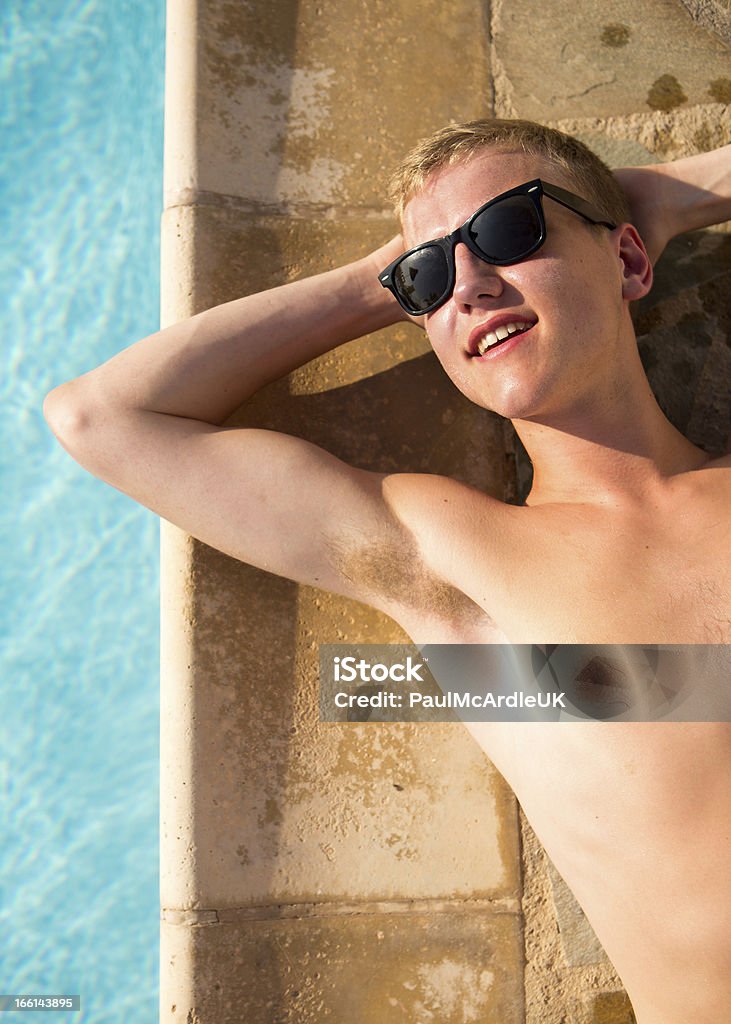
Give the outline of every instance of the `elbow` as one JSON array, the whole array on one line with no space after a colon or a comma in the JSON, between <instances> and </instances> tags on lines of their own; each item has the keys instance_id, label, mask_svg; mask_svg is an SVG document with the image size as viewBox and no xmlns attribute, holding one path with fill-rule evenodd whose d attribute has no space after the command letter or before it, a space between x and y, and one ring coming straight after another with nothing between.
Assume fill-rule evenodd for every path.
<instances>
[{"instance_id":1,"label":"elbow","mask_svg":"<svg viewBox=\"0 0 731 1024\"><path fill-rule=\"evenodd\" d=\"M71 457L90 473L108 482L113 482L124 459L130 431L130 417L109 399L108 395L86 381L77 379L59 386L48 393L43 404L43 414L53 434Z\"/></svg>"},{"instance_id":2,"label":"elbow","mask_svg":"<svg viewBox=\"0 0 731 1024\"><path fill-rule=\"evenodd\" d=\"M73 454L75 450L89 434L92 427L92 417L90 409L81 399L73 382L58 386L47 394L43 404L43 415L52 432L67 451Z\"/></svg>"}]
</instances>

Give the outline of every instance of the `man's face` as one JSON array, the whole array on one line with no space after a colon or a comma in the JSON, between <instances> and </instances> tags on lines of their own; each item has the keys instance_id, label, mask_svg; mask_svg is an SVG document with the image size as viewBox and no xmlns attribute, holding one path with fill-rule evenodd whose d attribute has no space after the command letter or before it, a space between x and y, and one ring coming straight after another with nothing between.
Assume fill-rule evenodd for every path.
<instances>
[{"instance_id":1,"label":"man's face","mask_svg":"<svg viewBox=\"0 0 731 1024\"><path fill-rule=\"evenodd\" d=\"M538 251L517 265L498 267L485 263L460 243L455 248L456 280L453 294L444 305L425 317L425 326L433 348L449 377L468 398L511 419L553 417L569 414L590 415L597 402L608 399L621 387L618 365L635 339L622 293L622 265L608 229L599 234L574 213L545 197L543 203L547 229L546 241ZM450 233L486 202L509 189L537 177L576 192L575 184L547 161L516 152L490 151L436 173L404 209L403 226L406 248ZM475 349L488 332L512 322L531 327L481 354Z\"/></svg>"}]
</instances>

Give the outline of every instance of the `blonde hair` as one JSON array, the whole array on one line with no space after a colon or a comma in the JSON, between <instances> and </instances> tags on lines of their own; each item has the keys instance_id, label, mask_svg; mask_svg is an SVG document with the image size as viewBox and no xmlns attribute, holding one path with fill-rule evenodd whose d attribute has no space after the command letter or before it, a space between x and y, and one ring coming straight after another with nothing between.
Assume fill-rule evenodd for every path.
<instances>
[{"instance_id":1,"label":"blonde hair","mask_svg":"<svg viewBox=\"0 0 731 1024\"><path fill-rule=\"evenodd\" d=\"M422 140L408 153L392 177L388 194L400 219L409 200L422 190L430 176L444 168L469 159L491 149L518 149L528 155L543 158L565 173L582 196L591 202L611 221L618 224L630 219L626 197L607 165L582 142L557 130L526 120L486 119L450 125Z\"/></svg>"}]
</instances>

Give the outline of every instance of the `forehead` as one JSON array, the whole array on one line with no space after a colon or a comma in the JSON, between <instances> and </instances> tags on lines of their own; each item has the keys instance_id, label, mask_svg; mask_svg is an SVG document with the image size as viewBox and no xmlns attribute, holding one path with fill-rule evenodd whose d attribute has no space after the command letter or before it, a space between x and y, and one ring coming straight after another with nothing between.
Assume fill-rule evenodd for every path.
<instances>
[{"instance_id":1,"label":"forehead","mask_svg":"<svg viewBox=\"0 0 731 1024\"><path fill-rule=\"evenodd\" d=\"M424 186L406 205L402 218L404 239L407 247L447 234L463 223L477 208L509 189L535 178L541 178L568 188L575 188L562 171L544 158L528 155L521 151L505 150L490 150L437 171L428 178Z\"/></svg>"}]
</instances>

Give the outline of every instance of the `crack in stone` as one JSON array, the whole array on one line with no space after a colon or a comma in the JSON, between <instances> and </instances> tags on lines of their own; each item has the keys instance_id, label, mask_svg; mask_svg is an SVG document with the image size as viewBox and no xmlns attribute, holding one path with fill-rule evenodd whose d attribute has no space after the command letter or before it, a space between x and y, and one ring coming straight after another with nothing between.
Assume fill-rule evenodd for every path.
<instances>
[{"instance_id":1,"label":"crack in stone","mask_svg":"<svg viewBox=\"0 0 731 1024\"><path fill-rule=\"evenodd\" d=\"M608 85L615 84L617 80L616 75L612 75L610 79L592 84L585 89L575 93L569 94L564 98L572 99L582 97L598 88Z\"/></svg>"}]
</instances>

